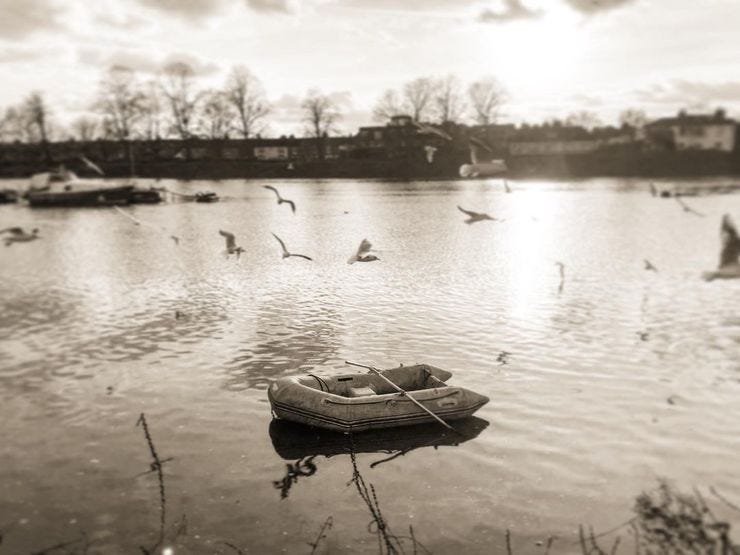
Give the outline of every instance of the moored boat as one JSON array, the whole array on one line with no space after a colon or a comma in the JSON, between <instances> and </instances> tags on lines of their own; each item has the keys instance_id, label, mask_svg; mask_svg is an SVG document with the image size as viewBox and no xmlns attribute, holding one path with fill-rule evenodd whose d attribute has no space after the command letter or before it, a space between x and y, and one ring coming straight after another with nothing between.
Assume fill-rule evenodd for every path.
<instances>
[{"instance_id":1,"label":"moored boat","mask_svg":"<svg viewBox=\"0 0 740 555\"><path fill-rule=\"evenodd\" d=\"M219 198L217 194L213 192L208 191L206 192L196 192L194 196L196 202L202 203L206 203L215 202L219 200Z\"/></svg>"},{"instance_id":2,"label":"moored boat","mask_svg":"<svg viewBox=\"0 0 740 555\"><path fill-rule=\"evenodd\" d=\"M344 432L352 432L434 422L438 417L446 421L469 417L489 401L487 397L461 387L445 384L452 374L448 371L425 364L386 369L381 375L360 373L322 377L311 374L303 376L281 378L272 383L268 390L268 397L274 412L279 418L312 426ZM388 381L404 391L400 394Z\"/></svg>"},{"instance_id":3,"label":"moored boat","mask_svg":"<svg viewBox=\"0 0 740 555\"><path fill-rule=\"evenodd\" d=\"M114 185L94 180L78 179L71 171L38 173L31 177L31 186L24 196L32 207L68 207L91 206L106 206L128 204L133 190L133 185Z\"/></svg>"},{"instance_id":4,"label":"moored boat","mask_svg":"<svg viewBox=\"0 0 740 555\"><path fill-rule=\"evenodd\" d=\"M0 189L0 204L4 204L13 203L17 202L18 198L18 192L14 189Z\"/></svg>"},{"instance_id":5,"label":"moored boat","mask_svg":"<svg viewBox=\"0 0 740 555\"><path fill-rule=\"evenodd\" d=\"M162 197L159 191L153 188L148 189L140 187L134 187L130 195L130 204L154 204L162 202Z\"/></svg>"}]
</instances>

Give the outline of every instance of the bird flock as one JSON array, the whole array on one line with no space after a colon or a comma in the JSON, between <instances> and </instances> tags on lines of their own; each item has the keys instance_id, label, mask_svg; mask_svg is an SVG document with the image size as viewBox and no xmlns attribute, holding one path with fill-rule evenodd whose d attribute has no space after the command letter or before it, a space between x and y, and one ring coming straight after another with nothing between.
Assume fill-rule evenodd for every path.
<instances>
[{"instance_id":1,"label":"bird flock","mask_svg":"<svg viewBox=\"0 0 740 555\"><path fill-rule=\"evenodd\" d=\"M705 280L740 278L740 236L730 214L723 214L720 225L720 255L717 269L701 273ZM15 226L0 230L0 235L6 247L19 243L30 242L41 238L37 227L28 232L21 227ZM650 182L649 189L653 197L674 198L684 212L699 217L707 216L687 204L677 191L658 190L654 183ZM371 242L365 238L354 253L348 258L347 263L351 265L358 262L371 262L381 260L374 252ZM115 205L116 211L135 225L149 228L165 233L177 246L181 239L162 226L141 220ZM225 239L225 248L223 252L226 257L234 255L238 261L245 250L237 242L235 233L219 228L218 233ZM469 225L486 221L505 221L496 218L487 213L470 210L458 205L457 209L466 216L464 223ZM276 234L272 233L280 248L282 259L298 258L313 262L313 258L308 255L289 251L285 241ZM293 200L283 197L276 187L265 184L264 189L272 191L275 195L278 207L284 204L290 207L292 214L296 214L296 204ZM557 291L562 292L565 281L565 264L557 260L560 280ZM644 258L644 270L656 272L659 270L648 260ZM512 192L507 181L503 179L503 186L507 193ZM89 166L95 165L87 160L82 160Z\"/></svg>"},{"instance_id":2,"label":"bird flock","mask_svg":"<svg viewBox=\"0 0 740 555\"><path fill-rule=\"evenodd\" d=\"M372 249L372 245L367 239L363 239L355 254L348 259L348 264L353 264L356 262L370 262L379 260L378 256L369 253ZM241 247L236 245L236 240L235 235L231 232L223 230L219 230L219 234L225 238L226 244L226 249L223 253L227 256L234 254L238 260L241 254L246 251ZM282 259L292 258L290 257L300 258L309 261L313 261L313 258L308 255L292 252L287 247L285 241L276 234L271 232L272 235L280 246ZM275 193L278 206L286 203L290 208L292 213L296 214L296 205L294 201L289 199L284 198L276 187L270 185L266 185L262 187Z\"/></svg>"}]
</instances>

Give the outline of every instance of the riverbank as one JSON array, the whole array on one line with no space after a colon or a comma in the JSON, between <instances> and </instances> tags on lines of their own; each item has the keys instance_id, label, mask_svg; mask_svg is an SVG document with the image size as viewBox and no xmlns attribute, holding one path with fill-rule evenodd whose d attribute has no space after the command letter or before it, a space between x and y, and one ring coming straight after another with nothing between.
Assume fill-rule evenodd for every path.
<instances>
[{"instance_id":1,"label":"riverbank","mask_svg":"<svg viewBox=\"0 0 740 555\"><path fill-rule=\"evenodd\" d=\"M133 164L124 158L104 161L96 159L108 177L129 177L187 179L278 179L296 178L399 179L405 180L460 179L459 169L462 164L469 163L466 152L448 151L439 154L431 163L421 153L409 152L395 158L341 158L326 160L278 160L228 159L209 157L198 159L140 159ZM637 149L610 149L581 154L512 156L505 159L508 169L507 178L534 178L649 177L740 176L740 153L711 151L641 151ZM62 163L83 175L91 171L80 159L79 155L73 154L54 156L46 163L44 156L33 156L26 160L0 163L0 178L24 178Z\"/></svg>"}]
</instances>

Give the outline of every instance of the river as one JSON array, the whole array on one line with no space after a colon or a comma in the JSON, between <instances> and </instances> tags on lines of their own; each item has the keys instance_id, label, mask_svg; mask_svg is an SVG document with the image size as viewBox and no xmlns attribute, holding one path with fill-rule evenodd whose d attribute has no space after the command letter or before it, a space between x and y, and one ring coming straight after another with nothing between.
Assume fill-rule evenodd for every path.
<instances>
[{"instance_id":1,"label":"river","mask_svg":"<svg viewBox=\"0 0 740 555\"><path fill-rule=\"evenodd\" d=\"M94 553L132 553L154 548L169 553L310 553L314 542L317 553L378 553L377 508L390 534L413 537L431 553L504 553L507 528L515 554L542 554L548 537L556 536L550 553L577 553L579 524L606 532L630 519L635 497L665 478L682 490L717 488L728 499L740 500L740 280L703 282L699 274L717 266L720 216L727 211L740 218L740 194L707 194L685 199L705 217L685 212L675 200L651 197L646 179L595 179L577 182L513 181L508 195L499 180L418 182L348 181L337 180L269 182L297 204L295 215L258 181L159 182L176 191L214 190L224 197L214 204L174 202L125 208L145 225L137 225L113 209L33 209L20 205L0 206L0 228L15 225L39 227L41 240L0 249L0 552L35 552L60 544ZM353 461L343 448L312 440L313 432L273 424L265 390L274 378L310 372L329 375L346 372L345 359L387 367L423 361L453 371L451 382L488 396L492 400L461 428L470 432L455 441L432 427L355 441L357 481L353 483ZM349 265L345 262L365 237L378 249L379 262ZM245 252L240 259L225 256L219 229L232 231ZM271 231L314 261L283 259ZM498 220L467 225L457 206L494 215ZM142 412L162 467L163 491L139 417ZM729 179L696 182L655 181L659 187L718 185ZM605 547L620 533L626 545L630 531L623 528L604 537ZM565 264L562 285L556 261ZM644 269L645 258L658 272Z\"/></svg>"}]
</instances>

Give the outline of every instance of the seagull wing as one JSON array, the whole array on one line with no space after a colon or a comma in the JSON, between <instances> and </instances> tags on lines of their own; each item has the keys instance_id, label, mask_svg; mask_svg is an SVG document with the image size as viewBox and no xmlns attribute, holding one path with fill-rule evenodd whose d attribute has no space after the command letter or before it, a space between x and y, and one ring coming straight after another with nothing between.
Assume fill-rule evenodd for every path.
<instances>
[{"instance_id":1,"label":"seagull wing","mask_svg":"<svg viewBox=\"0 0 740 555\"><path fill-rule=\"evenodd\" d=\"M694 214L698 216L703 216L705 215L701 213L691 207L684 202L680 197L681 196L675 196L676 201L683 207L684 211L686 211Z\"/></svg>"},{"instance_id":2,"label":"seagull wing","mask_svg":"<svg viewBox=\"0 0 740 555\"><path fill-rule=\"evenodd\" d=\"M80 158L85 165L100 175L103 176L105 175L104 171L96 164L84 156L80 156Z\"/></svg>"},{"instance_id":3,"label":"seagull wing","mask_svg":"<svg viewBox=\"0 0 740 555\"><path fill-rule=\"evenodd\" d=\"M475 212L464 209L460 206L458 204L457 208L463 213L472 218L481 216L480 215L480 214Z\"/></svg>"},{"instance_id":4,"label":"seagull wing","mask_svg":"<svg viewBox=\"0 0 740 555\"><path fill-rule=\"evenodd\" d=\"M235 236L231 233L223 230L219 230L219 234L225 238L226 242L226 248L229 250L236 248Z\"/></svg>"},{"instance_id":5,"label":"seagull wing","mask_svg":"<svg viewBox=\"0 0 740 555\"><path fill-rule=\"evenodd\" d=\"M118 206L114 205L113 208L115 210L120 214L132 221L135 225L141 225L141 221L122 209Z\"/></svg>"},{"instance_id":6,"label":"seagull wing","mask_svg":"<svg viewBox=\"0 0 740 555\"><path fill-rule=\"evenodd\" d=\"M292 254L292 253L288 255L292 257L298 257L303 258L307 260L311 261L313 260L312 258L305 255L299 254Z\"/></svg>"},{"instance_id":7,"label":"seagull wing","mask_svg":"<svg viewBox=\"0 0 740 555\"><path fill-rule=\"evenodd\" d=\"M737 264L740 256L740 237L734 223L728 213L722 217L721 230L721 241L720 262L719 267L722 268L731 265Z\"/></svg>"},{"instance_id":8,"label":"seagull wing","mask_svg":"<svg viewBox=\"0 0 740 555\"><path fill-rule=\"evenodd\" d=\"M279 192L275 187L268 185L264 185L263 188L271 190L275 193L278 201L279 203L282 199Z\"/></svg>"},{"instance_id":9,"label":"seagull wing","mask_svg":"<svg viewBox=\"0 0 740 555\"><path fill-rule=\"evenodd\" d=\"M363 239L359 247L357 252L357 256L358 258L363 256L369 253L372 248L372 244L366 239Z\"/></svg>"},{"instance_id":10,"label":"seagull wing","mask_svg":"<svg viewBox=\"0 0 740 555\"><path fill-rule=\"evenodd\" d=\"M285 256L290 256L290 254L286 247L285 243L275 234L273 232L272 234L276 239L279 243L281 247L283 252Z\"/></svg>"},{"instance_id":11,"label":"seagull wing","mask_svg":"<svg viewBox=\"0 0 740 555\"><path fill-rule=\"evenodd\" d=\"M295 203L293 201L285 199L282 201L290 205L290 206L293 213L294 215L296 211Z\"/></svg>"},{"instance_id":12,"label":"seagull wing","mask_svg":"<svg viewBox=\"0 0 740 555\"><path fill-rule=\"evenodd\" d=\"M9 233L13 235L19 235L23 234L23 229L20 227L11 227L0 230L0 234L5 233Z\"/></svg>"}]
</instances>

